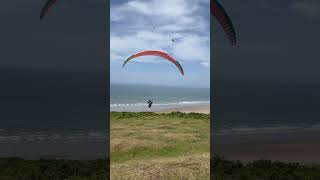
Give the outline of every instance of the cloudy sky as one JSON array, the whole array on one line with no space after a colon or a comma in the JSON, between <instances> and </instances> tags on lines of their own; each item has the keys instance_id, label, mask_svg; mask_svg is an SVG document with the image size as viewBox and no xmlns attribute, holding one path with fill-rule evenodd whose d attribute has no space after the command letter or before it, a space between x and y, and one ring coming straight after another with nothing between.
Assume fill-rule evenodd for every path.
<instances>
[{"instance_id":1,"label":"cloudy sky","mask_svg":"<svg viewBox=\"0 0 320 180\"><path fill-rule=\"evenodd\" d=\"M110 54L111 66L110 70L111 76L111 83L153 84L168 85L209 87L210 45L210 39L209 0L129 0L123 1L115 0L111 0L110 19L111 30L110 43ZM185 76L181 76L174 65L159 58L149 57L137 58L135 62L128 63L125 68L122 68L122 64L126 58L137 52L144 50L152 50L150 49L164 51L173 56L183 67L185 72ZM174 39L174 44L171 39Z\"/></svg>"}]
</instances>

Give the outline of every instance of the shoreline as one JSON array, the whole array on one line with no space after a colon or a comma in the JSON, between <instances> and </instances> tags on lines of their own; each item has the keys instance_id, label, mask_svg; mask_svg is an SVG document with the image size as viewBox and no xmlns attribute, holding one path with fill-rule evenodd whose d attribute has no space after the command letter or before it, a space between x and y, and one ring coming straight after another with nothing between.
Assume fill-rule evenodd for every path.
<instances>
[{"instance_id":1,"label":"shoreline","mask_svg":"<svg viewBox=\"0 0 320 180\"><path fill-rule=\"evenodd\" d=\"M163 113L176 112L178 111L186 113L199 113L210 114L210 103L206 104L198 104L186 105L182 105L172 106L174 105L166 106L157 106L155 105L150 108L147 108L147 106L127 107L115 108L110 108L110 112L152 112Z\"/></svg>"},{"instance_id":2,"label":"shoreline","mask_svg":"<svg viewBox=\"0 0 320 180\"><path fill-rule=\"evenodd\" d=\"M189 106L177 107L169 108L165 110L159 112L169 113L172 112L177 112L177 111L185 113L199 113L210 114L210 104L206 105Z\"/></svg>"}]
</instances>

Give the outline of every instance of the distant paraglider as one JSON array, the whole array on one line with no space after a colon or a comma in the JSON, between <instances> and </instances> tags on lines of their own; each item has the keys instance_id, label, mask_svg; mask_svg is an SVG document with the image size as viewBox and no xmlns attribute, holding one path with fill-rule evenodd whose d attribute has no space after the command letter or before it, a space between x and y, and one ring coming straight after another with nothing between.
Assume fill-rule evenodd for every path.
<instances>
[{"instance_id":1,"label":"distant paraglider","mask_svg":"<svg viewBox=\"0 0 320 180\"><path fill-rule=\"evenodd\" d=\"M173 47L175 44L175 39L171 39L172 45Z\"/></svg>"},{"instance_id":2,"label":"distant paraglider","mask_svg":"<svg viewBox=\"0 0 320 180\"><path fill-rule=\"evenodd\" d=\"M175 45L175 37L173 33L170 33L169 37L170 35L170 38L172 45Z\"/></svg>"},{"instance_id":3,"label":"distant paraglider","mask_svg":"<svg viewBox=\"0 0 320 180\"><path fill-rule=\"evenodd\" d=\"M142 56L158 56L163 58L173 63L179 70L182 75L184 75L184 71L182 67L178 61L177 61L168 54L164 52L155 50L146 50L148 51L143 51L135 54L131 56L127 59L126 60L123 64L123 68L127 62L135 58Z\"/></svg>"},{"instance_id":4,"label":"distant paraglider","mask_svg":"<svg viewBox=\"0 0 320 180\"><path fill-rule=\"evenodd\" d=\"M228 15L220 3L216 0L212 0L211 3L210 7L211 9L211 14L216 18L219 23L223 28L228 37L229 41L230 41L231 45L236 45L236 34L232 23Z\"/></svg>"}]
</instances>

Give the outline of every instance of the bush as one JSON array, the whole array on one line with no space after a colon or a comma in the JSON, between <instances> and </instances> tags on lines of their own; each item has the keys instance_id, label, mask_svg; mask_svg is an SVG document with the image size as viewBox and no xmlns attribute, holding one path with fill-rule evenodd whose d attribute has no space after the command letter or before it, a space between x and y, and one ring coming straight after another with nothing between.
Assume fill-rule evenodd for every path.
<instances>
[{"instance_id":1,"label":"bush","mask_svg":"<svg viewBox=\"0 0 320 180\"><path fill-rule=\"evenodd\" d=\"M109 159L104 159L87 161L73 160L51 160L47 159L33 160L26 160L19 158L2 158L0 161L0 179L3 180L62 180L66 179L75 180L96 180L109 179Z\"/></svg>"},{"instance_id":2,"label":"bush","mask_svg":"<svg viewBox=\"0 0 320 180\"><path fill-rule=\"evenodd\" d=\"M295 180L315 180L320 179L320 166L316 166L310 167L301 165L297 163L285 163L277 161L273 162L268 160L260 160L252 162L245 164L241 163L238 161L229 161L221 157L214 157L211 161L211 175L213 179L217 179L238 180L238 179L245 180L288 180L286 179Z\"/></svg>"}]
</instances>

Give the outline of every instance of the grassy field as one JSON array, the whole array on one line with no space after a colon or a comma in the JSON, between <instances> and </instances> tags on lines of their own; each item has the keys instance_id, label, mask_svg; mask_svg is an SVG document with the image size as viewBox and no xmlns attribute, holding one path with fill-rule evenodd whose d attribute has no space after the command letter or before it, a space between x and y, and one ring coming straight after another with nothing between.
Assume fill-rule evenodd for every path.
<instances>
[{"instance_id":1,"label":"grassy field","mask_svg":"<svg viewBox=\"0 0 320 180\"><path fill-rule=\"evenodd\" d=\"M156 113L139 113L111 112L111 129L110 133L111 137L111 176L113 180L122 179L139 179L143 180L152 179L166 180L189 179L209 179L210 175L210 115L206 114L201 114L191 113L187 114L183 113L168 113L164 114Z\"/></svg>"}]
</instances>

